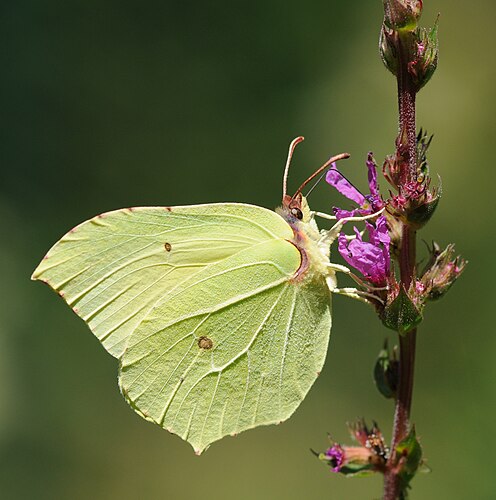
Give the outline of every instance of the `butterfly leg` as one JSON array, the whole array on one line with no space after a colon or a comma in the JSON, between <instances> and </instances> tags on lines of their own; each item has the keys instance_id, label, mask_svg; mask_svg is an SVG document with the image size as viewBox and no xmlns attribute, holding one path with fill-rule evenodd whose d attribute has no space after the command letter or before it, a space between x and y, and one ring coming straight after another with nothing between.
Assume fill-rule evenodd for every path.
<instances>
[{"instance_id":1,"label":"butterfly leg","mask_svg":"<svg viewBox=\"0 0 496 500\"><path fill-rule=\"evenodd\" d=\"M345 266L339 264L329 263L328 262L327 267L329 270L342 272L347 275L351 277L357 284L366 289L370 291L383 291L388 289L388 287L374 287L364 281Z\"/></svg>"},{"instance_id":2,"label":"butterfly leg","mask_svg":"<svg viewBox=\"0 0 496 500\"><path fill-rule=\"evenodd\" d=\"M351 271L346 266L338 264L331 263L327 263L326 265L329 270L342 272L345 274L351 274Z\"/></svg>"},{"instance_id":3,"label":"butterfly leg","mask_svg":"<svg viewBox=\"0 0 496 500\"><path fill-rule=\"evenodd\" d=\"M337 217L322 212L316 211L312 211L310 215L313 219L316 215L317 216L327 220L337 220Z\"/></svg>"},{"instance_id":4,"label":"butterfly leg","mask_svg":"<svg viewBox=\"0 0 496 500\"><path fill-rule=\"evenodd\" d=\"M335 288L331 291L337 294L342 295L359 300L365 303L372 305L376 302L383 304L383 301L375 295L372 294L365 291L360 290L353 288L345 287L347 288Z\"/></svg>"},{"instance_id":5,"label":"butterfly leg","mask_svg":"<svg viewBox=\"0 0 496 500\"><path fill-rule=\"evenodd\" d=\"M331 245L335 240L338 236L346 222L359 222L374 218L381 214L385 209L385 207L377 212L369 215L357 217L349 217L343 218L339 220L328 231L324 231L322 236L320 240L321 243L325 243Z\"/></svg>"},{"instance_id":6,"label":"butterfly leg","mask_svg":"<svg viewBox=\"0 0 496 500\"><path fill-rule=\"evenodd\" d=\"M327 263L328 272L327 281L328 286L332 293L341 294L361 301L372 305L376 301L382 303L382 299L369 292L384 290L388 287L378 288L373 287L366 283L353 273L346 267L339 264ZM350 287L338 288L337 285L336 271L349 275L356 283L366 289L364 290Z\"/></svg>"}]
</instances>

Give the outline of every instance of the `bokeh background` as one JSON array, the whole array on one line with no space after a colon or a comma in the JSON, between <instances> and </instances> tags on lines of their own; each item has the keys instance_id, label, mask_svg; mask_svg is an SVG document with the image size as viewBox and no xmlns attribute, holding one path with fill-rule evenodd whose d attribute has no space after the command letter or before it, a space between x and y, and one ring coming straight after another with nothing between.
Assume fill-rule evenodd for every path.
<instances>
[{"instance_id":1,"label":"bokeh background","mask_svg":"<svg viewBox=\"0 0 496 500\"><path fill-rule=\"evenodd\" d=\"M28 280L32 271L47 249L72 226L98 213L127 206L188 204L218 201L248 202L271 208L280 203L281 177L289 140L300 134L307 138L295 155L290 182L293 189L331 154L347 150L354 156L345 164L348 177L365 188L364 155L372 148L378 161L392 151L396 130L395 82L377 57L377 38L382 16L381 2L328 0L255 2L35 0L5 3L0 9L1 178L0 183L0 492L5 499L223 499L380 498L381 477L349 480L332 474L308 450L327 448L327 431L337 440L347 441L345 422L361 416L377 420L389 438L393 412L392 403L381 398L372 383L372 366L387 333L367 306L336 296L333 332L325 370L296 414L283 425L258 429L216 443L202 456L196 458L188 444L137 417L121 397L116 385L117 364L66 305L46 287ZM493 438L496 404L495 324L494 135L495 93L494 19L496 6L492 0L469 2L426 0L423 22L430 25L441 11L441 60L434 79L418 96L418 121L435 135L430 156L431 171L442 176L443 198L433 221L419 236L427 241L453 242L470 263L464 276L440 302L427 308L419 336L413 415L432 473L415 478L412 499L496 499ZM325 211L344 200L323 184L311 194L311 206Z\"/></svg>"}]
</instances>

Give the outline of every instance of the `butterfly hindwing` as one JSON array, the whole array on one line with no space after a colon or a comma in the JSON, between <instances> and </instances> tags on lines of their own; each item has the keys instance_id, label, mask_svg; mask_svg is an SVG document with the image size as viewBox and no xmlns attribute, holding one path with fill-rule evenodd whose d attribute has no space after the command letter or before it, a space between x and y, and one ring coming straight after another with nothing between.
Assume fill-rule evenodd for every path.
<instances>
[{"instance_id":1,"label":"butterfly hindwing","mask_svg":"<svg viewBox=\"0 0 496 500\"><path fill-rule=\"evenodd\" d=\"M190 442L198 454L212 442L228 434L235 434L258 425L282 422L289 417L304 398L323 364L330 330L329 298L324 280L303 285L294 282L292 278L300 262L300 255L295 246L284 240L278 239L261 243L206 268L183 283L151 311L131 336L121 362L119 382L123 393L133 408L142 415Z\"/></svg>"}]
</instances>

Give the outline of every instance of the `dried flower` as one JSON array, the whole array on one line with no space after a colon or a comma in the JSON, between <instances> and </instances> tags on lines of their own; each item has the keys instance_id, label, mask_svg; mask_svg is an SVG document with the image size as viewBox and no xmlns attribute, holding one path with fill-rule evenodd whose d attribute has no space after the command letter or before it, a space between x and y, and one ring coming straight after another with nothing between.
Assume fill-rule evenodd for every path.
<instances>
[{"instance_id":1,"label":"dried flower","mask_svg":"<svg viewBox=\"0 0 496 500\"><path fill-rule=\"evenodd\" d=\"M339 473L346 475L353 475L358 473L383 471L388 458L389 452L378 426L374 423L372 428L368 429L364 421L360 419L357 423L349 425L352 436L361 446L348 446L339 444L334 442L330 448L329 447L325 453L315 454L330 467L332 472Z\"/></svg>"},{"instance_id":2,"label":"dried flower","mask_svg":"<svg viewBox=\"0 0 496 500\"><path fill-rule=\"evenodd\" d=\"M448 245L445 250L441 251L439 246L434 242L431 251L431 257L421 278L416 285L418 289L422 289L424 299L435 300L444 295L464 270L467 262L459 256L454 259L454 253L455 249L453 244Z\"/></svg>"},{"instance_id":3,"label":"dried flower","mask_svg":"<svg viewBox=\"0 0 496 500\"><path fill-rule=\"evenodd\" d=\"M371 429L367 426L364 419L361 419L356 422L347 424L353 438L364 447L373 451L375 455L381 458L385 461L387 460L389 454L389 450L386 444L383 436L376 422L373 422Z\"/></svg>"}]
</instances>

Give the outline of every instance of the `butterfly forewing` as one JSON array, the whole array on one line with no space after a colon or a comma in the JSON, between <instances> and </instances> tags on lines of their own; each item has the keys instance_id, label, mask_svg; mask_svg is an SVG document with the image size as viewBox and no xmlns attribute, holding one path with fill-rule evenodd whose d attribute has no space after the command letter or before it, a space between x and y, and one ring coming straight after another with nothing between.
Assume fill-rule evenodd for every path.
<instances>
[{"instance_id":1,"label":"butterfly forewing","mask_svg":"<svg viewBox=\"0 0 496 500\"><path fill-rule=\"evenodd\" d=\"M128 338L155 304L167 293L204 268L261 242L276 238L292 238L292 232L288 225L275 213L256 206L240 204L212 204L180 207L147 207L119 210L103 214L76 227L55 244L31 276L46 282L63 297L79 316L83 318L108 351L117 358L124 352Z\"/></svg>"}]
</instances>

